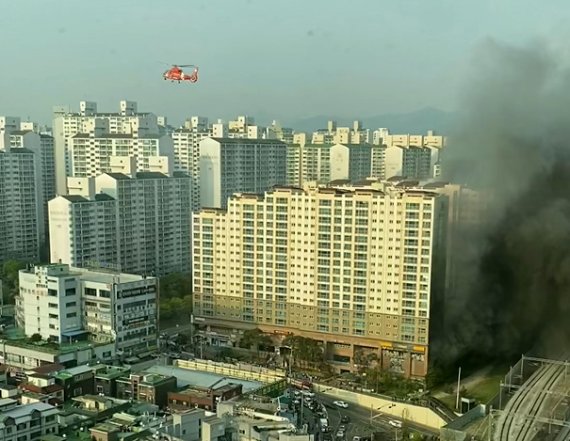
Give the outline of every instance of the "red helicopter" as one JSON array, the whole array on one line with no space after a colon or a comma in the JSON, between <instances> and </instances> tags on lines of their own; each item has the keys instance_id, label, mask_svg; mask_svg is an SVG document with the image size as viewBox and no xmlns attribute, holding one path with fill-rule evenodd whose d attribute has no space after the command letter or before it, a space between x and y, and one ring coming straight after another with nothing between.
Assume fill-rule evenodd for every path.
<instances>
[{"instance_id":1,"label":"red helicopter","mask_svg":"<svg viewBox=\"0 0 570 441\"><path fill-rule=\"evenodd\" d=\"M172 68L164 72L163 75L164 80L178 81L179 84L182 81L189 81L192 83L196 83L198 80L198 67L194 65L172 65ZM189 74L184 73L182 69L180 69L184 67L189 67L193 68L192 72Z\"/></svg>"}]
</instances>

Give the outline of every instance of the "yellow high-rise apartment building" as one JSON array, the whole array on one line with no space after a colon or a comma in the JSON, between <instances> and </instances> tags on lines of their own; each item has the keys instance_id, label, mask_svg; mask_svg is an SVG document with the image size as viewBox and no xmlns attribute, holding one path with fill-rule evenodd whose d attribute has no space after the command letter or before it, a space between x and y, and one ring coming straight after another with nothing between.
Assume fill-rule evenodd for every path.
<instances>
[{"instance_id":1,"label":"yellow high-rise apartment building","mask_svg":"<svg viewBox=\"0 0 570 441\"><path fill-rule=\"evenodd\" d=\"M447 198L430 189L376 182L355 186L329 187L279 187L263 195L239 194L230 199L227 210L205 209L193 216L194 313L196 322L220 329L249 329L257 327L277 337L292 333L322 341L327 359L340 371L353 370L355 352L375 353L383 367L413 377L423 377L427 373L432 272L435 256L445 235Z\"/></svg>"}]
</instances>

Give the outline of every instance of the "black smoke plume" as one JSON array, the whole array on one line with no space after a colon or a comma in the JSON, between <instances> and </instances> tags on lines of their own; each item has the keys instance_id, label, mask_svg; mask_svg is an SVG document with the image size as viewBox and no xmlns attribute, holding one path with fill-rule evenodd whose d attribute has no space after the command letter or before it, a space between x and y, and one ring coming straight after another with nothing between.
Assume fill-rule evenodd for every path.
<instances>
[{"instance_id":1,"label":"black smoke plume","mask_svg":"<svg viewBox=\"0 0 570 441\"><path fill-rule=\"evenodd\" d=\"M556 356L570 347L570 75L566 55L540 43L524 48L508 47L489 40L481 45L475 55L461 102L461 121L451 134L443 170L451 182L466 185L482 193L489 203L483 221L475 227L466 225L455 238L455 291L447 293L444 309L445 323L432 346L432 353L439 361L451 363L463 357L511 359L531 351L543 356Z\"/></svg>"}]
</instances>

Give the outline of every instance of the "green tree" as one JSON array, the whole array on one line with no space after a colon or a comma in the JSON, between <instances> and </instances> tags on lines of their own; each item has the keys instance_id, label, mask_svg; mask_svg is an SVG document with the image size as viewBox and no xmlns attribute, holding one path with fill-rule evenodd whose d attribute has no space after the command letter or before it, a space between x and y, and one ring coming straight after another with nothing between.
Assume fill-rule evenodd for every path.
<instances>
[{"instance_id":1,"label":"green tree","mask_svg":"<svg viewBox=\"0 0 570 441\"><path fill-rule=\"evenodd\" d=\"M323 349L319 341L313 339L300 336L287 336L283 341L283 346L288 346L293 348L293 358L294 362L301 361L315 365L321 365L325 360Z\"/></svg>"},{"instance_id":2,"label":"green tree","mask_svg":"<svg viewBox=\"0 0 570 441\"><path fill-rule=\"evenodd\" d=\"M192 314L193 310L193 298L191 294L187 295L185 295L182 300L183 300L183 313L188 315Z\"/></svg>"},{"instance_id":3,"label":"green tree","mask_svg":"<svg viewBox=\"0 0 570 441\"><path fill-rule=\"evenodd\" d=\"M243 335L240 340L239 345L241 348L245 348L249 349L254 348L257 352L263 347L269 347L274 345L271 339L268 335L263 333L260 329L256 328L254 329L244 331Z\"/></svg>"},{"instance_id":4,"label":"green tree","mask_svg":"<svg viewBox=\"0 0 570 441\"><path fill-rule=\"evenodd\" d=\"M13 298L18 294L19 288L19 270L23 269L27 266L24 262L15 260L9 260L4 262L0 270L0 278L3 284L3 293L5 302L13 303Z\"/></svg>"},{"instance_id":5,"label":"green tree","mask_svg":"<svg viewBox=\"0 0 570 441\"><path fill-rule=\"evenodd\" d=\"M173 317L174 315L171 303L168 299L161 299L160 302L160 312L159 310L160 315L159 320L167 320Z\"/></svg>"},{"instance_id":6,"label":"green tree","mask_svg":"<svg viewBox=\"0 0 570 441\"><path fill-rule=\"evenodd\" d=\"M162 299L181 298L188 295L191 295L192 291L192 278L190 274L182 273L173 273L160 278L160 295Z\"/></svg>"}]
</instances>

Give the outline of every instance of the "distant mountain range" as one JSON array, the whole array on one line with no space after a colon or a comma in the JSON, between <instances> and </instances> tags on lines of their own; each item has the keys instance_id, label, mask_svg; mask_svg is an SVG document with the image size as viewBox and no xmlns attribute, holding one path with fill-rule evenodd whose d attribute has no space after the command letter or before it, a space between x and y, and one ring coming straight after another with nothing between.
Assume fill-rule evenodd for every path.
<instances>
[{"instance_id":1,"label":"distant mountain range","mask_svg":"<svg viewBox=\"0 0 570 441\"><path fill-rule=\"evenodd\" d=\"M388 128L392 134L421 134L425 133L429 130L434 130L436 133L447 134L453 125L456 117L455 113L448 112L434 108L428 107L409 113L389 113L375 116L359 118L362 122L364 128L376 129L381 128ZM352 127L353 120L322 115L313 117L301 119L284 125L292 128L296 131L312 132L318 129L326 129L328 120L333 120L337 121L337 126L344 127Z\"/></svg>"}]
</instances>

